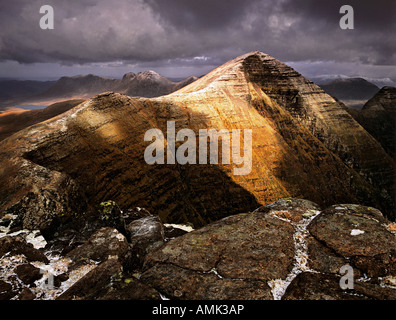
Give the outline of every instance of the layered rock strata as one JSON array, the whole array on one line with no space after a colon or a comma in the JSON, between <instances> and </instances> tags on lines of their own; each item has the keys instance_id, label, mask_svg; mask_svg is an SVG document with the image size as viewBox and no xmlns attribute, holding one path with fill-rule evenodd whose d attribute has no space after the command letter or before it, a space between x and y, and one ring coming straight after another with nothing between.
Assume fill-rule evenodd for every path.
<instances>
[{"instance_id":1,"label":"layered rock strata","mask_svg":"<svg viewBox=\"0 0 396 320\"><path fill-rule=\"evenodd\" d=\"M252 52L224 64L200 79L170 95L152 99L132 98L116 93L103 93L54 118L30 127L0 142L0 214L15 214L24 228L39 229L49 238L65 219L81 220L101 202L112 199L122 208L143 207L159 215L164 222L175 223L189 222L198 227L232 214L250 211L281 198L291 196L305 198L325 206L337 203L357 203L376 206L393 219L393 190L394 162L375 139L362 128L337 102L318 87L289 67L268 55L258 52ZM143 156L149 143L143 138L147 130L157 128L166 134L168 121L175 121L176 132L184 128L192 129L198 138L199 129L252 130L252 169L248 175L233 175L236 164L181 164L148 165ZM244 142L239 146L243 155Z\"/></svg>"}]
</instances>

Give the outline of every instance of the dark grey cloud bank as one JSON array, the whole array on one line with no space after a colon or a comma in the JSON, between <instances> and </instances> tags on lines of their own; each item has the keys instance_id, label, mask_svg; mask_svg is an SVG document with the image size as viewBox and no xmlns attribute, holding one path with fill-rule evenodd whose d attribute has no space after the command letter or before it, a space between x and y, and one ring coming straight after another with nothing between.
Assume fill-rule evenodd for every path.
<instances>
[{"instance_id":1,"label":"dark grey cloud bank","mask_svg":"<svg viewBox=\"0 0 396 320\"><path fill-rule=\"evenodd\" d=\"M71 1L49 0L1 0L0 5L0 44L0 76L11 76L12 72L23 73L23 67L31 73L40 73L40 68L47 66L47 73L87 71L101 70L108 73L124 70L152 68L170 73L177 67L179 71L172 74L178 75L204 72L236 56L252 50L263 51L283 61L291 62L303 69L313 62L321 62L316 73L333 64L335 69L346 70L345 64L352 68L359 69L356 73L366 73L380 77L396 77L396 43L395 39L396 21L396 2L387 0L334 0L330 1L298 0L210 0L191 1L187 0L93 0ZM41 30L39 26L39 7L45 4L53 5L55 13L55 30ZM341 30L339 26L339 8L344 4L351 4L355 11L355 30Z\"/></svg>"}]
</instances>

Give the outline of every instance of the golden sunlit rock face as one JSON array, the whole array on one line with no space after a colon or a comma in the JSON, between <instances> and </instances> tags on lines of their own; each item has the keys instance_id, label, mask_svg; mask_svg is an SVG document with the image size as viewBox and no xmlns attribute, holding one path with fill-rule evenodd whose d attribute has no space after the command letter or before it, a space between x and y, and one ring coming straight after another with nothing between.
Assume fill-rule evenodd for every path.
<instances>
[{"instance_id":1,"label":"golden sunlit rock face","mask_svg":"<svg viewBox=\"0 0 396 320\"><path fill-rule=\"evenodd\" d=\"M57 222L60 215L68 216L81 214L105 200L115 200L121 208L144 207L157 214L166 222L190 222L198 227L225 216L251 210L284 197L296 197L308 199L324 206L336 203L360 203L377 207L393 219L393 190L394 162L381 147L337 102L318 87L284 64L261 52L252 52L224 64L200 79L172 94L157 98L131 98L117 93L103 93L54 118L25 129L0 143L0 207L2 211L18 214L27 228L47 229ZM159 128L166 135L168 121L175 121L176 131L190 127L197 135L200 129L252 130L252 171L246 175L234 175L235 164L162 164L148 165L144 158L144 152L151 142L143 141L147 129ZM242 154L244 143L241 139Z\"/></svg>"}]
</instances>

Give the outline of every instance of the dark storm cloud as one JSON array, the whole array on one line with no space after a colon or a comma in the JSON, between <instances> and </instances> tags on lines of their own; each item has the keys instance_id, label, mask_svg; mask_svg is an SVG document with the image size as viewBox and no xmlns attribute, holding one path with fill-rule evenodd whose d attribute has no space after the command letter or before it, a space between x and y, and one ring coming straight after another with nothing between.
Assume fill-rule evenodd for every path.
<instances>
[{"instance_id":1,"label":"dark storm cloud","mask_svg":"<svg viewBox=\"0 0 396 320\"><path fill-rule=\"evenodd\" d=\"M182 0L147 0L147 2L153 9L163 20L172 25L181 28L187 29L192 31L197 30L219 28L223 28L232 24L252 8L252 4L260 2L257 0L228 0L226 1L210 0L190 1Z\"/></svg>"},{"instance_id":2,"label":"dark storm cloud","mask_svg":"<svg viewBox=\"0 0 396 320\"><path fill-rule=\"evenodd\" d=\"M339 14L339 8L343 5L347 4L352 6L356 14L355 17L355 24L357 29L369 31L389 29L392 25L395 26L396 2L387 0L378 0L374 1L370 0L334 0L330 1L306 0L294 0L282 2L282 11L292 15L302 15L308 18L305 22L320 20L324 20L330 25L338 24Z\"/></svg>"},{"instance_id":3,"label":"dark storm cloud","mask_svg":"<svg viewBox=\"0 0 396 320\"><path fill-rule=\"evenodd\" d=\"M383 64L394 65L396 61L396 44L394 32L396 28L396 2L385 0L372 1L352 0L347 1L343 0L324 1L304 0L285 1L281 7L282 12L291 18L295 18L294 29L297 39L301 40L301 45L296 47L304 47L308 49L312 49L310 58L316 60L358 61L369 64ZM340 17L339 8L345 4L351 5L354 10L355 30L341 30L338 26ZM308 54L306 49L295 53L295 59L299 60L303 54ZM317 41L316 49L312 48L308 43L313 41Z\"/></svg>"},{"instance_id":4,"label":"dark storm cloud","mask_svg":"<svg viewBox=\"0 0 396 320\"><path fill-rule=\"evenodd\" d=\"M177 65L181 63L190 66L219 64L240 54L254 50L261 50L285 61L334 61L392 65L396 63L394 34L396 13L394 2L381 0L374 1L362 0L339 1L289 0L118 0L111 1L103 0L64 1L56 0L1 0L0 8L0 60L13 60L23 63L46 62L57 62L68 64L119 61L135 64ZM341 30L338 25L340 17L339 7L347 2L355 8L355 30ZM55 30L40 30L39 25L39 7L45 4L53 5L55 13Z\"/></svg>"}]
</instances>

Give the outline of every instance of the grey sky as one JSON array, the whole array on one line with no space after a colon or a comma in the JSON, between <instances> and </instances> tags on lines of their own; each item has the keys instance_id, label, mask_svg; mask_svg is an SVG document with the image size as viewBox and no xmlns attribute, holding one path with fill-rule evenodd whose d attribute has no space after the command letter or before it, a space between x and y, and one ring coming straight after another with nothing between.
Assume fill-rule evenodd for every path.
<instances>
[{"instance_id":1,"label":"grey sky","mask_svg":"<svg viewBox=\"0 0 396 320\"><path fill-rule=\"evenodd\" d=\"M290 64L306 76L313 77L317 75L336 74L396 79L396 2L387 0L350 0L346 1L294 0L121 0L93 0L71 1L49 0L0 0L0 77L37 78L57 78L63 75L85 74L90 73L118 77L129 71L136 72L151 69L170 77L180 77L203 74L215 67L243 53L254 50L260 50ZM355 30L341 30L339 26L339 10L342 4L351 4L355 11ZM43 30L39 29L40 7L45 4L53 5L55 13L55 30Z\"/></svg>"}]
</instances>

